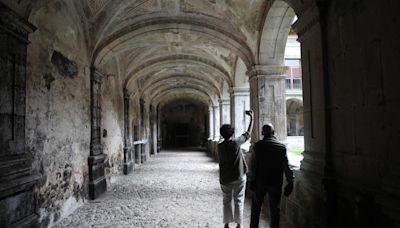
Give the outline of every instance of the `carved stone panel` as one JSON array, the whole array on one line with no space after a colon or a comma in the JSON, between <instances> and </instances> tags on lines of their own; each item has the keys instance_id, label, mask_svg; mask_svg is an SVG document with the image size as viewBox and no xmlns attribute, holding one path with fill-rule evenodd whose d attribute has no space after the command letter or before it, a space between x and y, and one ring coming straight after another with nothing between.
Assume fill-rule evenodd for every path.
<instances>
[{"instance_id":1,"label":"carved stone panel","mask_svg":"<svg viewBox=\"0 0 400 228\"><path fill-rule=\"evenodd\" d=\"M96 198L107 190L107 187L104 169L106 164L104 163L106 156L103 152L101 142L101 93L102 75L93 68L92 67L91 76L91 136L90 155L88 159L89 171L89 198L94 199Z\"/></svg>"},{"instance_id":2,"label":"carved stone panel","mask_svg":"<svg viewBox=\"0 0 400 228\"><path fill-rule=\"evenodd\" d=\"M33 188L38 178L31 170L31 161L25 150L25 122L26 82L26 60L28 40L28 34L34 31L34 27L26 21L20 18L13 12L4 5L0 3L0 227L33 227L37 226L38 220L36 213L37 206L36 199Z\"/></svg>"}]
</instances>

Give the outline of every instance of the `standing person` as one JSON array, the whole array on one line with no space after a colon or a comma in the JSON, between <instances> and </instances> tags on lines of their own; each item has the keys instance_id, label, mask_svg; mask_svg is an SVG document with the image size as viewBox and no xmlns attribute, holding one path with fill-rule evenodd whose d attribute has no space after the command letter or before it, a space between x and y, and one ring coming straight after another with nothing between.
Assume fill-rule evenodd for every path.
<instances>
[{"instance_id":1,"label":"standing person","mask_svg":"<svg viewBox=\"0 0 400 228\"><path fill-rule=\"evenodd\" d=\"M223 221L225 224L225 228L229 227L230 222L237 222L237 228L241 227L243 216L243 210L245 194L246 178L247 165L241 151L240 146L248 140L253 127L253 111L246 111L246 114L250 116L250 122L247 131L237 138L233 139L234 128L229 124L224 124L220 129L220 133L223 137L224 141L218 144L219 165L220 171L220 179L221 189L223 193ZM232 197L234 202L234 212L232 206Z\"/></svg>"},{"instance_id":2,"label":"standing person","mask_svg":"<svg viewBox=\"0 0 400 228\"><path fill-rule=\"evenodd\" d=\"M262 128L263 139L254 144L254 152L251 164L251 171L249 177L249 186L253 193L251 212L251 219L250 228L258 228L261 209L261 207L267 192L268 196L270 208L271 221L270 228L278 228L280 219L280 202L282 190L283 178L284 173L286 177L287 185L285 186L284 195L289 196L293 189L293 179L294 179L292 170L289 168L285 145L276 139L274 135L274 128L272 124L265 124Z\"/></svg>"}]
</instances>

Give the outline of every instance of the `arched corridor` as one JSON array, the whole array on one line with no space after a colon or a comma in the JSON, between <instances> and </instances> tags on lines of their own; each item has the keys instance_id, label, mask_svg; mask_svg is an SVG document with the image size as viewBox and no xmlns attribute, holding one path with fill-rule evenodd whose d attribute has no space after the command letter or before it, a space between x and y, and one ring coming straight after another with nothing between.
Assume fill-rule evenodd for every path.
<instances>
[{"instance_id":1,"label":"arched corridor","mask_svg":"<svg viewBox=\"0 0 400 228\"><path fill-rule=\"evenodd\" d=\"M220 202L217 177L212 177L217 171L217 165L200 153L162 153L167 149L200 149L218 162L218 144L221 140L220 126L231 123L235 137L241 135L250 123L244 112L250 109L254 111L254 128L250 139L239 148L250 167L254 157L253 145L264 137L261 130L263 125L271 123L275 126L275 136L290 150L296 150L296 162L293 194L282 199L284 220L298 228L400 227L400 156L398 152L400 135L400 101L398 69L400 38L395 29L400 27L399 13L400 1L392 0L93 0L0 0L0 227L46 227L80 224L86 226L79 216L89 216L92 221L111 225L118 217L122 220L120 226L147 226L147 221L156 226L163 226L154 211L165 210L169 206L189 205L209 214L186 220L171 208L166 218L173 228L196 220L195 225L212 227L220 221L222 215L191 197ZM178 187L170 182L190 174L200 182L193 185L187 182ZM165 203L167 195L176 196L187 188L197 192L195 196L189 191L176 201ZM149 195L140 195L142 187L147 191ZM161 201L154 209L152 201ZM112 216L113 209L122 213ZM104 209L104 217L96 217ZM188 219L195 210L188 210ZM141 205L153 211L142 210ZM122 217L125 210L130 216Z\"/></svg>"}]
</instances>

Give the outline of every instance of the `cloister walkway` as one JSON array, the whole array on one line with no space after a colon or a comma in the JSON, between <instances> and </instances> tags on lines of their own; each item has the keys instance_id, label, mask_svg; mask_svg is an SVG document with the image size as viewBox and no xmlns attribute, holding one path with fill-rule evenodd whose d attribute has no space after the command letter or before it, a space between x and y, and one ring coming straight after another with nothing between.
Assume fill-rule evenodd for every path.
<instances>
[{"instance_id":1,"label":"cloister walkway","mask_svg":"<svg viewBox=\"0 0 400 228\"><path fill-rule=\"evenodd\" d=\"M120 176L111 184L107 193L100 198L86 203L72 214L59 223L54 227L144 227L148 228L161 227L181 228L186 227L207 227L214 228L223 227L222 220L222 197L218 179L218 164L204 152L188 151L164 151L136 169L132 174L125 176ZM244 227L248 227L250 214L250 202L247 198L245 206L245 218ZM260 227L268 227L266 220L262 219Z\"/></svg>"}]
</instances>

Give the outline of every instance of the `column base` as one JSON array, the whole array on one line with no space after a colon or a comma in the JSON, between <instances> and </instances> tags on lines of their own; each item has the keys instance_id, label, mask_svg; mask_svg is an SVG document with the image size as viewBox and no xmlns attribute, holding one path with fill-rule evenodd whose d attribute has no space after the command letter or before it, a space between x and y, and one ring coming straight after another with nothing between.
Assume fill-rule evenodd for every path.
<instances>
[{"instance_id":1,"label":"column base","mask_svg":"<svg viewBox=\"0 0 400 228\"><path fill-rule=\"evenodd\" d=\"M104 154L98 154L100 155L89 156L88 160L89 166L89 198L93 200L97 198L102 194L107 191L107 187L104 169L105 167L104 160L105 162L106 155Z\"/></svg>"},{"instance_id":2,"label":"column base","mask_svg":"<svg viewBox=\"0 0 400 228\"><path fill-rule=\"evenodd\" d=\"M125 147L124 150L124 156L123 173L126 175L132 172L133 171L134 165L132 156L132 148L130 147Z\"/></svg>"}]
</instances>

